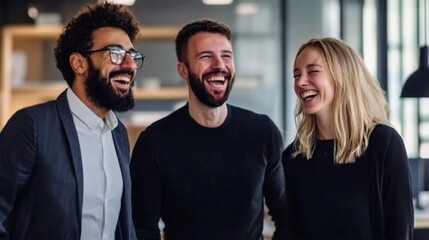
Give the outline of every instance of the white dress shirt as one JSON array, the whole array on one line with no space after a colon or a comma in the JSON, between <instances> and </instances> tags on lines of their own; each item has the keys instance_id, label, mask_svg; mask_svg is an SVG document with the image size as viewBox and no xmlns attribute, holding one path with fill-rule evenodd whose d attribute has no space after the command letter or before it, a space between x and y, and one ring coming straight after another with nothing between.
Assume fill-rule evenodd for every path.
<instances>
[{"instance_id":1,"label":"white dress shirt","mask_svg":"<svg viewBox=\"0 0 429 240\"><path fill-rule=\"evenodd\" d=\"M118 120L113 112L109 111L105 119L100 118L85 105L74 93L70 88L67 92L67 97L77 130L82 157L83 177L83 200L81 240L114 240L117 223L121 205L121 199L123 188L123 183L122 176L111 132L118 124Z\"/></svg>"}]
</instances>

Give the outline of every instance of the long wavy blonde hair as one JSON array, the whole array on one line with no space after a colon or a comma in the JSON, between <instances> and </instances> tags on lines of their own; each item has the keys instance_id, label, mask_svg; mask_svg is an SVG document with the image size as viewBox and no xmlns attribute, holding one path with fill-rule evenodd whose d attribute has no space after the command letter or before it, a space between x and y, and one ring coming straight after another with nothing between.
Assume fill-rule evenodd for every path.
<instances>
[{"instance_id":1,"label":"long wavy blonde hair","mask_svg":"<svg viewBox=\"0 0 429 240\"><path fill-rule=\"evenodd\" d=\"M364 153L368 145L370 133L377 124L388 124L388 119L387 115L388 107L384 92L379 83L369 71L359 55L348 45L344 41L329 37L324 38L314 38L303 44L299 49L296 55L297 58L303 50L309 48L316 49L321 55L334 82L335 88L335 95L333 103L335 134L335 144L334 151L335 163L339 164L354 163L356 159ZM312 158L314 148L317 134L317 128L315 115L305 114L302 103L298 99L295 111L295 118L297 126L296 147L293 156L301 154L308 159Z\"/></svg>"}]
</instances>

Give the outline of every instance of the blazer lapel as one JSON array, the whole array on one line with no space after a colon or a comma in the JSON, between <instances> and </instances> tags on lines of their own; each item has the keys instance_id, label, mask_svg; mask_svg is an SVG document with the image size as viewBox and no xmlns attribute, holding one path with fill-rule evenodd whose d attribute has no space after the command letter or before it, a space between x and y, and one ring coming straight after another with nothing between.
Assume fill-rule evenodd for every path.
<instances>
[{"instance_id":1,"label":"blazer lapel","mask_svg":"<svg viewBox=\"0 0 429 240\"><path fill-rule=\"evenodd\" d=\"M83 193L83 174L81 154L77 132L70 109L67 99L66 90L61 93L57 99L57 109L65 131L70 148L71 155L73 163L74 171L78 188L78 204L77 202L79 220L78 218L79 226L80 230L81 228L82 211Z\"/></svg>"},{"instance_id":2,"label":"blazer lapel","mask_svg":"<svg viewBox=\"0 0 429 240\"><path fill-rule=\"evenodd\" d=\"M126 131L123 125L119 122L118 126L112 131L112 135L121 171L123 180L123 192L121 200L121 209L118 221L118 227L117 232L123 240L129 239L130 231L130 226L133 224L128 221L131 219L131 210L127 207L131 206L131 201L130 196L131 192L131 183L129 169L129 158L130 160L129 151L129 145L127 137Z\"/></svg>"}]
</instances>

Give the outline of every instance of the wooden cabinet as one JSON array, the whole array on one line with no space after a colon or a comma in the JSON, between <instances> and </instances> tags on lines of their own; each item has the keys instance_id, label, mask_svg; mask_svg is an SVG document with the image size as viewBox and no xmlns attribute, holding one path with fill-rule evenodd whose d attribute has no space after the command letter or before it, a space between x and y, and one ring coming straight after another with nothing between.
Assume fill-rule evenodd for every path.
<instances>
[{"instance_id":1,"label":"wooden cabinet","mask_svg":"<svg viewBox=\"0 0 429 240\"><path fill-rule=\"evenodd\" d=\"M60 72L56 69L53 51L57 38L61 32L62 26L44 26L22 25L7 25L1 28L0 69L0 129L3 127L12 114L20 108L54 99L67 87L66 82L62 78ZM187 97L187 91L185 87L162 87L155 89L148 89L135 87L134 91L136 100L185 100ZM137 41L173 41L179 28L173 27L164 27L143 26L138 37Z\"/></svg>"}]
</instances>

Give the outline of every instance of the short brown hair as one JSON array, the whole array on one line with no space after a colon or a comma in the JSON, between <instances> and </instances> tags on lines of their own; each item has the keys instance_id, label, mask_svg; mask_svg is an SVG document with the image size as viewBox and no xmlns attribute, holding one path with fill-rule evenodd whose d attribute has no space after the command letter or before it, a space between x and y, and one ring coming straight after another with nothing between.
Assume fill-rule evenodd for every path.
<instances>
[{"instance_id":1,"label":"short brown hair","mask_svg":"<svg viewBox=\"0 0 429 240\"><path fill-rule=\"evenodd\" d=\"M220 22L212 20L206 19L201 19L203 20L198 20L190 23L184 26L179 32L175 40L176 48L176 53L178 61L181 62L187 63L188 59L187 58L187 46L189 39L194 35L201 32L219 33L223 35L230 41L232 37L231 31L228 26Z\"/></svg>"}]
</instances>

